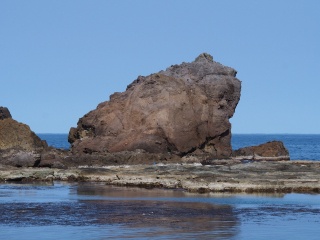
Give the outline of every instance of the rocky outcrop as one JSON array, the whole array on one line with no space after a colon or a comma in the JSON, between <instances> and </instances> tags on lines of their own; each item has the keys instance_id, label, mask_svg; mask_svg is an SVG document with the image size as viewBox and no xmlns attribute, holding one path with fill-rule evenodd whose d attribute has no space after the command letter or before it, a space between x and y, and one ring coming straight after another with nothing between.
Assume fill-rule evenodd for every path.
<instances>
[{"instance_id":1,"label":"rocky outcrop","mask_svg":"<svg viewBox=\"0 0 320 240\"><path fill-rule=\"evenodd\" d=\"M0 163L5 164L12 165L22 167L28 167L35 166L40 161L40 157L39 153L47 147L47 143L39 138L26 124L20 123L13 119L8 109L0 106Z\"/></svg>"},{"instance_id":2,"label":"rocky outcrop","mask_svg":"<svg viewBox=\"0 0 320 240\"><path fill-rule=\"evenodd\" d=\"M12 118L12 117L8 109L9 108L4 107L0 107L0 120L2 120L8 118Z\"/></svg>"},{"instance_id":3,"label":"rocky outcrop","mask_svg":"<svg viewBox=\"0 0 320 240\"><path fill-rule=\"evenodd\" d=\"M70 130L69 141L72 145L72 154L95 153L101 154L135 150L140 149L149 153L172 154L183 156L190 154L205 154L215 158L229 158L232 152L230 143L231 133L231 125L229 120L233 115L240 97L241 82L236 78L236 71L217 62L209 55L204 53L197 57L194 62L171 66L164 71L144 77L140 76L128 86L125 92L111 95L110 100L99 104L97 108L79 119L77 127Z\"/></svg>"},{"instance_id":4,"label":"rocky outcrop","mask_svg":"<svg viewBox=\"0 0 320 240\"><path fill-rule=\"evenodd\" d=\"M233 156L235 159L246 160L271 160L275 161L282 160L290 160L289 154L288 150L284 146L283 142L279 141L272 141L257 146L253 146L241 148L233 152Z\"/></svg>"}]
</instances>

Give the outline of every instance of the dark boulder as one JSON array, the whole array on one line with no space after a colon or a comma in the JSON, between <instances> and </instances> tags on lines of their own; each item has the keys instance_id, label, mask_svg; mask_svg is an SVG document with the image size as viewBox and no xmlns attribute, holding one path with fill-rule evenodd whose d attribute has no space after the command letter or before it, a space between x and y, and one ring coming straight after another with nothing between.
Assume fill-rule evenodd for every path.
<instances>
[{"instance_id":1,"label":"dark boulder","mask_svg":"<svg viewBox=\"0 0 320 240\"><path fill-rule=\"evenodd\" d=\"M290 160L289 152L288 151L285 147L282 141L272 141L256 146L252 146L241 148L237 150L233 151L233 158L240 160Z\"/></svg>"}]
</instances>

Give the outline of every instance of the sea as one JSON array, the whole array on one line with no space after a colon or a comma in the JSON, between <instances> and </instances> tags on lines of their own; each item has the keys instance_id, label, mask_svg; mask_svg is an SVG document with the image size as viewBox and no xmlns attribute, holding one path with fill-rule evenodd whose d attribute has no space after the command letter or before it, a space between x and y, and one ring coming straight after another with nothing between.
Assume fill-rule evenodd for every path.
<instances>
[{"instance_id":1,"label":"sea","mask_svg":"<svg viewBox=\"0 0 320 240\"><path fill-rule=\"evenodd\" d=\"M84 183L80 182L70 183L57 181L52 183L42 183L28 184L10 183L0 184L0 239L74 239L93 240L108 239L258 239L275 240L280 239L320 239L320 194L282 194L278 193L268 194L189 193L180 189L149 189L130 187L122 187L110 186L103 183ZM320 161L320 135L270 134L234 134L232 138L232 147L236 149L244 146L255 145L274 140L283 141L290 153L291 159L298 159ZM47 140L49 145L59 148L68 149L67 134L39 134L41 138Z\"/></svg>"}]
</instances>

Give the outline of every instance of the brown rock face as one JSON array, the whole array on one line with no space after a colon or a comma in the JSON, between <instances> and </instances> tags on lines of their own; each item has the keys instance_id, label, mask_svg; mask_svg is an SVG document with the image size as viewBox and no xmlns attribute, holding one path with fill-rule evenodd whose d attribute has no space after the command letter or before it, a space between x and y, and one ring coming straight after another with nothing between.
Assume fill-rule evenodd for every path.
<instances>
[{"instance_id":1,"label":"brown rock face","mask_svg":"<svg viewBox=\"0 0 320 240\"><path fill-rule=\"evenodd\" d=\"M22 123L20 123L11 118L11 114L7 108L0 107L0 163L18 166L34 166L35 162L39 159L38 153L43 150L47 147L47 143L39 138L35 133L30 130L30 127Z\"/></svg>"},{"instance_id":2,"label":"brown rock face","mask_svg":"<svg viewBox=\"0 0 320 240\"><path fill-rule=\"evenodd\" d=\"M34 151L42 148L46 146L46 143L41 140L35 133L30 130L29 126L18 122L12 119L5 119L0 121L0 150L4 150L12 148L18 148L22 150L30 151Z\"/></svg>"},{"instance_id":3,"label":"brown rock face","mask_svg":"<svg viewBox=\"0 0 320 240\"><path fill-rule=\"evenodd\" d=\"M69 135L69 141L72 145L73 153L113 152L130 151L141 149L151 153L166 153L170 152L182 156L189 153L198 152L208 154L215 158L229 158L232 152L230 141L231 134L229 118L233 116L236 107L240 98L241 83L236 77L236 70L226 67L214 61L210 55L203 53L194 62L171 66L164 71L144 77L140 76L128 86L126 91L122 93L116 93L110 96L110 101L99 104L97 108L87 114L79 120L77 128L71 128Z\"/></svg>"},{"instance_id":4,"label":"brown rock face","mask_svg":"<svg viewBox=\"0 0 320 240\"><path fill-rule=\"evenodd\" d=\"M0 107L0 120L2 120L8 118L12 118L12 117L8 109L9 108L4 107Z\"/></svg>"},{"instance_id":5,"label":"brown rock face","mask_svg":"<svg viewBox=\"0 0 320 240\"><path fill-rule=\"evenodd\" d=\"M237 159L259 160L290 160L289 153L282 142L280 141L272 141L257 146L253 146L241 148L233 152L233 156Z\"/></svg>"},{"instance_id":6,"label":"brown rock face","mask_svg":"<svg viewBox=\"0 0 320 240\"><path fill-rule=\"evenodd\" d=\"M10 118L6 118L8 119L0 120L0 150L6 150L12 148L16 148L27 151L35 151L46 147L46 143L39 138L35 133L30 130L29 126L18 122Z\"/></svg>"}]
</instances>

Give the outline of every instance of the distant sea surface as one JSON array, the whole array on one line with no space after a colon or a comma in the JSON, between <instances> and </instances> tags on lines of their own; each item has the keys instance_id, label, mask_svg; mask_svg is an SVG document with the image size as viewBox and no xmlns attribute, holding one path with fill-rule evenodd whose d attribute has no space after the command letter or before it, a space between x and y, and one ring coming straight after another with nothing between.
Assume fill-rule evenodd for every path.
<instances>
[{"instance_id":1,"label":"distant sea surface","mask_svg":"<svg viewBox=\"0 0 320 240\"><path fill-rule=\"evenodd\" d=\"M232 145L233 149L236 149L247 146L258 145L266 142L275 140L282 141L289 152L291 160L316 160L320 161L320 134L233 134L232 139Z\"/></svg>"},{"instance_id":2,"label":"distant sea surface","mask_svg":"<svg viewBox=\"0 0 320 240\"><path fill-rule=\"evenodd\" d=\"M243 147L257 145L270 141L277 140L282 141L288 150L290 154L291 160L316 160L320 161L320 134L232 134L232 145L233 149L237 149ZM68 134L37 134L41 139L46 140L49 145L57 148L68 149L70 148L70 144L68 142Z\"/></svg>"}]
</instances>

